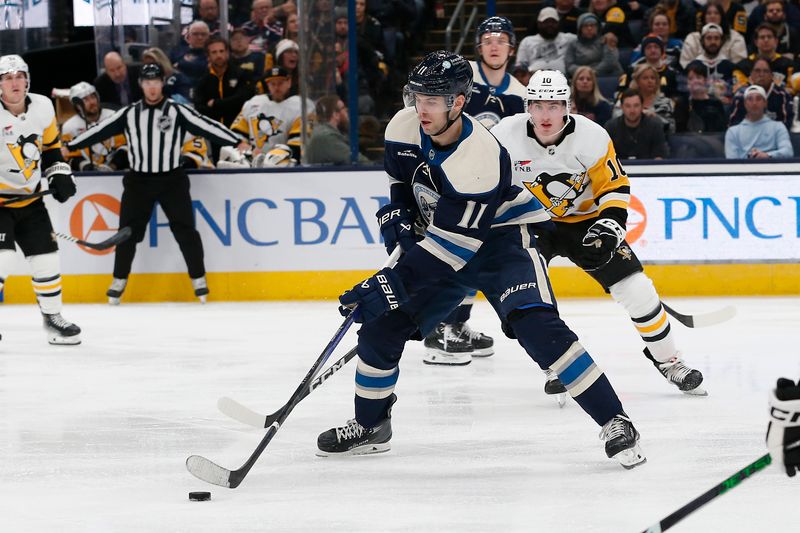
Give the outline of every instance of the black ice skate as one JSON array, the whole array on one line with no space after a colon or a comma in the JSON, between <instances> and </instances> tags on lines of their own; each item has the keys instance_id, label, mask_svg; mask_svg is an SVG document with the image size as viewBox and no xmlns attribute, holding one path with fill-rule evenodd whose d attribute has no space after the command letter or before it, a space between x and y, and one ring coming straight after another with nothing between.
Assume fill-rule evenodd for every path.
<instances>
[{"instance_id":1,"label":"black ice skate","mask_svg":"<svg viewBox=\"0 0 800 533\"><path fill-rule=\"evenodd\" d=\"M191 280L195 295L199 299L201 303L205 304L207 300L207 296L210 292L208 288L205 276L201 276L203 277L193 279Z\"/></svg>"},{"instance_id":2,"label":"black ice skate","mask_svg":"<svg viewBox=\"0 0 800 533\"><path fill-rule=\"evenodd\" d=\"M48 314L43 314L43 321L49 343L55 345L76 345L81 343L80 335L81 329L76 325L65 320L60 313Z\"/></svg>"},{"instance_id":3,"label":"black ice skate","mask_svg":"<svg viewBox=\"0 0 800 533\"><path fill-rule=\"evenodd\" d=\"M567 391L557 374L550 369L545 370L546 381L544 387L545 394L550 395L554 395L560 408L563 408L566 403Z\"/></svg>"},{"instance_id":4,"label":"black ice skate","mask_svg":"<svg viewBox=\"0 0 800 533\"><path fill-rule=\"evenodd\" d=\"M600 439L605 441L605 451L608 457L616 460L626 469L631 469L647 461L638 443L640 436L639 432L635 429L630 419L624 414L617 415L604 425L600 433Z\"/></svg>"},{"instance_id":5,"label":"black ice skate","mask_svg":"<svg viewBox=\"0 0 800 533\"><path fill-rule=\"evenodd\" d=\"M127 278L113 278L112 283L106 294L108 298L108 303L111 305L119 305L122 294L123 294L127 284Z\"/></svg>"},{"instance_id":6,"label":"black ice skate","mask_svg":"<svg viewBox=\"0 0 800 533\"><path fill-rule=\"evenodd\" d=\"M472 357L487 357L494 354L493 345L493 338L477 331L473 331L466 322L459 322L452 325L454 335L465 340L472 346Z\"/></svg>"},{"instance_id":7,"label":"black ice skate","mask_svg":"<svg viewBox=\"0 0 800 533\"><path fill-rule=\"evenodd\" d=\"M658 362L652 355L648 348L644 348L644 355L650 360L664 377L671 383L678 387L678 389L687 394L699 396L708 396L707 392L701 385L703 381L703 376L701 372L686 366L679 356L679 353L666 362Z\"/></svg>"},{"instance_id":8,"label":"black ice skate","mask_svg":"<svg viewBox=\"0 0 800 533\"><path fill-rule=\"evenodd\" d=\"M321 457L336 456L363 455L387 452L390 448L390 440L392 436L391 423L391 406L396 402L396 396L392 395L386 417L375 426L371 428L364 428L354 419L349 419L345 426L333 428L320 434L317 441L318 449L316 455Z\"/></svg>"},{"instance_id":9,"label":"black ice skate","mask_svg":"<svg viewBox=\"0 0 800 533\"><path fill-rule=\"evenodd\" d=\"M435 365L445 365L458 366L470 364L473 354L473 348L468 338L456 334L453 326L439 324L434 331L425 338L424 343L426 350L426 354L423 359L423 363Z\"/></svg>"}]
</instances>

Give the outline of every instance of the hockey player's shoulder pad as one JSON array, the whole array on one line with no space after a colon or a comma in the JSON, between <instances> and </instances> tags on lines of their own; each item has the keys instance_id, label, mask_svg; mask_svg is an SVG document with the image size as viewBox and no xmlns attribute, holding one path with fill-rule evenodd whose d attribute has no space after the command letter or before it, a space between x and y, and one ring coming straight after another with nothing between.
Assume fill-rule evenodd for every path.
<instances>
[{"instance_id":1,"label":"hockey player's shoulder pad","mask_svg":"<svg viewBox=\"0 0 800 533\"><path fill-rule=\"evenodd\" d=\"M504 118L490 130L501 144L508 148L509 144L512 139L527 135L527 125L530 115L527 113L518 113Z\"/></svg>"},{"instance_id":2,"label":"hockey player's shoulder pad","mask_svg":"<svg viewBox=\"0 0 800 533\"><path fill-rule=\"evenodd\" d=\"M397 112L386 127L384 137L386 142L390 142L419 145L421 140L420 137L420 125L416 110L412 107L408 107Z\"/></svg>"},{"instance_id":3,"label":"hockey player's shoulder pad","mask_svg":"<svg viewBox=\"0 0 800 533\"><path fill-rule=\"evenodd\" d=\"M571 135L575 136L574 144L577 149L579 159L585 164L592 165L600 159L606 157L609 150L610 137L607 131L601 126L590 119L581 115L573 114L569 116L575 123L575 127L574 131Z\"/></svg>"},{"instance_id":4,"label":"hockey player's shoulder pad","mask_svg":"<svg viewBox=\"0 0 800 533\"><path fill-rule=\"evenodd\" d=\"M31 102L27 112L28 118L32 117L44 124L47 125L55 118L55 110L51 99L39 94L29 93L28 96Z\"/></svg>"},{"instance_id":5,"label":"hockey player's shoulder pad","mask_svg":"<svg viewBox=\"0 0 800 533\"><path fill-rule=\"evenodd\" d=\"M513 76L509 75L510 80L508 89L506 90L506 94L512 94L518 96L524 100L527 98L527 89L518 79Z\"/></svg>"},{"instance_id":6,"label":"hockey player's shoulder pad","mask_svg":"<svg viewBox=\"0 0 800 533\"><path fill-rule=\"evenodd\" d=\"M500 145L493 135L474 118L464 115L471 125L471 131L467 137L463 139L454 152L442 165L448 180L455 191L461 194L476 195L486 194L497 188L500 182L501 157L502 149ZM502 156L508 158L506 154Z\"/></svg>"}]
</instances>

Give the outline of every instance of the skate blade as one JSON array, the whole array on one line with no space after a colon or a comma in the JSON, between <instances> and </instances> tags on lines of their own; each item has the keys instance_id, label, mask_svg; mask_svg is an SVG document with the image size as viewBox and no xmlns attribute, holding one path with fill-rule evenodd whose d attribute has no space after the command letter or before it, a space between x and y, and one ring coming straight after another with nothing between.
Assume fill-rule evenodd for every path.
<instances>
[{"instance_id":1,"label":"skate blade","mask_svg":"<svg viewBox=\"0 0 800 533\"><path fill-rule=\"evenodd\" d=\"M424 358L422 362L428 365L445 366L465 366L471 363L471 358L466 360L456 360L452 359L446 360L447 359Z\"/></svg>"},{"instance_id":2,"label":"skate blade","mask_svg":"<svg viewBox=\"0 0 800 533\"><path fill-rule=\"evenodd\" d=\"M463 366L471 363L472 359L472 354L470 353L461 354L455 356L441 352L435 349L428 349L424 358L423 359L423 363L431 365L456 366Z\"/></svg>"},{"instance_id":3,"label":"skate blade","mask_svg":"<svg viewBox=\"0 0 800 533\"><path fill-rule=\"evenodd\" d=\"M321 457L342 457L378 454L387 452L391 449L391 445L388 443L373 444L360 446L344 452L328 452L318 449L316 452L316 456Z\"/></svg>"},{"instance_id":4,"label":"skate blade","mask_svg":"<svg viewBox=\"0 0 800 533\"><path fill-rule=\"evenodd\" d=\"M70 337L64 337L52 335L48 335L47 339L49 344L54 345L77 345L81 344L81 340L79 335L74 336Z\"/></svg>"},{"instance_id":5,"label":"skate blade","mask_svg":"<svg viewBox=\"0 0 800 533\"><path fill-rule=\"evenodd\" d=\"M117 306L120 305L120 298L112 297L108 297L108 304L113 306Z\"/></svg>"},{"instance_id":6,"label":"skate blade","mask_svg":"<svg viewBox=\"0 0 800 533\"><path fill-rule=\"evenodd\" d=\"M556 400L559 407L559 408L563 408L565 406L567 399L567 394L565 393L560 393L556 394Z\"/></svg>"},{"instance_id":7,"label":"skate blade","mask_svg":"<svg viewBox=\"0 0 800 533\"><path fill-rule=\"evenodd\" d=\"M646 463L646 459L638 443L633 447L619 452L611 458L618 461L623 468L629 470Z\"/></svg>"},{"instance_id":8,"label":"skate blade","mask_svg":"<svg viewBox=\"0 0 800 533\"><path fill-rule=\"evenodd\" d=\"M198 298L201 304L206 304L207 302L207 296L203 295L202 296L198 296Z\"/></svg>"},{"instance_id":9,"label":"skate blade","mask_svg":"<svg viewBox=\"0 0 800 533\"><path fill-rule=\"evenodd\" d=\"M481 358L493 356L494 352L493 348L486 348L484 349L478 349L474 350L471 354L472 357L476 357Z\"/></svg>"},{"instance_id":10,"label":"skate blade","mask_svg":"<svg viewBox=\"0 0 800 533\"><path fill-rule=\"evenodd\" d=\"M701 386L697 386L699 387L693 388L695 389L680 391L687 395L692 396L704 397L708 396L708 392Z\"/></svg>"}]
</instances>

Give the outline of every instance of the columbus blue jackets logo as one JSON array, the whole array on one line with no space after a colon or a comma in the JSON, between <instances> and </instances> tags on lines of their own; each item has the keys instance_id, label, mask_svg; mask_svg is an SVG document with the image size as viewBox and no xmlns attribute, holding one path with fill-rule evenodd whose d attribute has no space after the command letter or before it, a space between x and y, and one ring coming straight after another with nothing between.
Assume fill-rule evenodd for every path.
<instances>
[{"instance_id":1,"label":"columbus blue jackets logo","mask_svg":"<svg viewBox=\"0 0 800 533\"><path fill-rule=\"evenodd\" d=\"M434 212L437 206L440 195L430 188L420 183L414 183L412 187L413 194L419 208L420 213L426 224L430 224L432 220Z\"/></svg>"},{"instance_id":2,"label":"columbus blue jackets logo","mask_svg":"<svg viewBox=\"0 0 800 533\"><path fill-rule=\"evenodd\" d=\"M578 174L560 173L553 175L543 172L538 175L533 181L522 181L523 185L542 203L549 212L558 217L564 216L572 209L574 202L586 188L590 184L590 180L586 179L586 172Z\"/></svg>"}]
</instances>

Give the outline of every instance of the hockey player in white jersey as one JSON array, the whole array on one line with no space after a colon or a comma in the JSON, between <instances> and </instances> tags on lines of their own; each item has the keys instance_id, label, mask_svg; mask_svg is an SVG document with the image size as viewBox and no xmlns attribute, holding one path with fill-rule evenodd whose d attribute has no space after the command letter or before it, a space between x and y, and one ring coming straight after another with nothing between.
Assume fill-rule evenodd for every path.
<instances>
[{"instance_id":1,"label":"hockey player in white jersey","mask_svg":"<svg viewBox=\"0 0 800 533\"><path fill-rule=\"evenodd\" d=\"M18 202L0 207L0 290L15 260L15 245L19 246L31 269L33 286L43 318L47 338L50 344L80 344L80 328L61 317L62 305L60 265L57 245L52 235L53 229L48 212L42 199L22 199L42 190L41 177L46 178L53 197L63 203L77 192L70 166L63 161L54 108L50 100L42 95L29 93L30 77L28 66L19 55L0 56L0 126L2 130L2 141L0 145L0 195L1 199L20 198Z\"/></svg>"},{"instance_id":2,"label":"hockey player in white jersey","mask_svg":"<svg viewBox=\"0 0 800 533\"><path fill-rule=\"evenodd\" d=\"M666 379L687 394L704 395L702 372L686 366L676 346L667 315L651 280L644 273L640 262L625 240L627 213L630 196L629 180L620 163L609 135L601 126L582 116L570 114L570 86L560 71L540 70L533 75L527 88L528 111L503 120L491 131L510 153L515 183L525 188L548 209L555 223L556 231L543 231L536 235L537 247L548 262L555 256L567 257L591 276L627 311L646 346L644 353Z\"/></svg>"}]
</instances>

